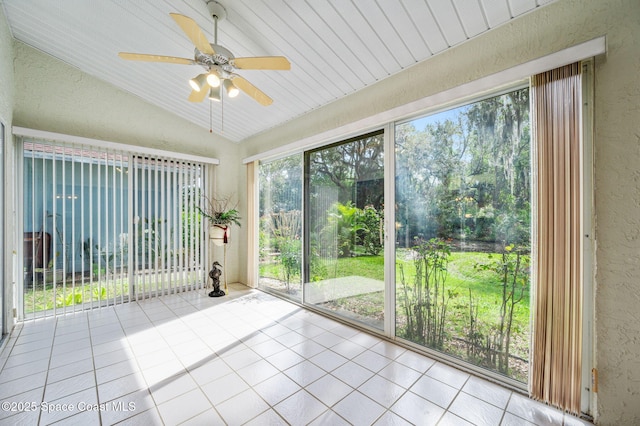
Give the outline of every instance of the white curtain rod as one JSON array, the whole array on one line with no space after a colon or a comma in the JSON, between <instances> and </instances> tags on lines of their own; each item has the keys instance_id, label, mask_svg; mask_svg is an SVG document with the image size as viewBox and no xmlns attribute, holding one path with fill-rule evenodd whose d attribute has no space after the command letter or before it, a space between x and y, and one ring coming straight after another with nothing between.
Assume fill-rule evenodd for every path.
<instances>
[{"instance_id":1,"label":"white curtain rod","mask_svg":"<svg viewBox=\"0 0 640 426\"><path fill-rule=\"evenodd\" d=\"M215 158L193 155L151 148L89 138L52 132L13 126L12 131L14 135L24 137L45 140L80 144L104 148L129 151L136 150L146 154L153 155L175 159L198 162L216 165L220 163L219 159Z\"/></svg>"}]
</instances>

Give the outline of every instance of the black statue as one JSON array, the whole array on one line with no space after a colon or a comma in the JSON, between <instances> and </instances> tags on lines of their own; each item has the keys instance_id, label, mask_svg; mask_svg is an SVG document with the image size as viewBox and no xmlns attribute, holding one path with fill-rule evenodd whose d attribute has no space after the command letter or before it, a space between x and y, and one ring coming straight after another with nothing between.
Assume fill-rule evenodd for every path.
<instances>
[{"instance_id":1,"label":"black statue","mask_svg":"<svg viewBox=\"0 0 640 426\"><path fill-rule=\"evenodd\" d=\"M210 297L217 297L224 296L225 292L222 290L220 290L220 278L222 274L221 265L219 262L215 261L212 266L212 268L209 273L209 277L213 280L213 290L209 294Z\"/></svg>"}]
</instances>

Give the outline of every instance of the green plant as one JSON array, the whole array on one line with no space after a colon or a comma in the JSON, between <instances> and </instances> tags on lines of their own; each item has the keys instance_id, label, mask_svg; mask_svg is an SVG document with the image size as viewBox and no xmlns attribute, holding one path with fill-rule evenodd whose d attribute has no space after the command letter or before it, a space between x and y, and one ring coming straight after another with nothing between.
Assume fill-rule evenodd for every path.
<instances>
[{"instance_id":1,"label":"green plant","mask_svg":"<svg viewBox=\"0 0 640 426\"><path fill-rule=\"evenodd\" d=\"M451 253L451 246L445 241L438 238L433 238L427 241L416 238L416 244L413 248L415 273L413 283L409 283L405 275L404 266L400 264L400 274L404 299L404 307L407 323L404 333L410 340L425 344L433 348L440 349L444 347L446 333L445 326L449 301L458 295L456 291L445 287L448 271L447 267Z\"/></svg>"},{"instance_id":2,"label":"green plant","mask_svg":"<svg viewBox=\"0 0 640 426\"><path fill-rule=\"evenodd\" d=\"M222 198L210 198L212 199L205 198L204 207L196 206L195 208L209 221L210 225L216 225L227 226L234 224L241 226L240 220L241 220L240 214L235 205L232 205L230 197L224 197Z\"/></svg>"},{"instance_id":3,"label":"green plant","mask_svg":"<svg viewBox=\"0 0 640 426\"><path fill-rule=\"evenodd\" d=\"M273 247L276 251L276 258L282 266L282 274L287 287L287 291L290 292L290 285L292 277L296 276L300 276L302 265L301 261L302 255L302 248L300 239L302 228L302 215L300 210L292 210L269 213L263 219L263 224L268 229L270 242L273 242Z\"/></svg>"},{"instance_id":4,"label":"green plant","mask_svg":"<svg viewBox=\"0 0 640 426\"><path fill-rule=\"evenodd\" d=\"M316 282L328 278L328 272L327 265L321 260L322 258L319 246L319 238L317 234L312 234L311 238L310 249L311 255L310 253L309 266L310 278L308 279L312 282ZM336 276L335 267L334 268L334 276Z\"/></svg>"},{"instance_id":5,"label":"green plant","mask_svg":"<svg viewBox=\"0 0 640 426\"><path fill-rule=\"evenodd\" d=\"M478 317L479 309L477 297L474 298L471 288L469 288L469 301L468 305L469 315L469 327L467 333L467 357L473 360L477 363L482 357L481 353L482 343L484 336L480 331Z\"/></svg>"},{"instance_id":6,"label":"green plant","mask_svg":"<svg viewBox=\"0 0 640 426\"><path fill-rule=\"evenodd\" d=\"M302 265L301 260L301 241L298 239L291 239L280 237L281 241L279 243L280 251L277 257L283 267L284 278L288 292L290 289L290 284L292 276L300 275Z\"/></svg>"},{"instance_id":7,"label":"green plant","mask_svg":"<svg viewBox=\"0 0 640 426\"><path fill-rule=\"evenodd\" d=\"M121 234L119 241L101 247L99 244L93 244L90 237L82 243L85 262L92 261L91 270L94 275L102 274L106 274L108 270L112 272L119 266L121 267L126 261L128 254L128 246L126 238L126 234ZM147 248L150 246L149 238L155 238L155 229L148 234L145 234ZM153 253L155 259L155 248L150 248Z\"/></svg>"},{"instance_id":8,"label":"green plant","mask_svg":"<svg viewBox=\"0 0 640 426\"><path fill-rule=\"evenodd\" d=\"M155 264L159 257L161 262L166 255L166 248L162 240L162 233L157 230L161 229L166 220L161 218L144 218L139 224L139 229L137 234L139 239L138 245L138 249L143 256L143 259L147 261L150 265Z\"/></svg>"},{"instance_id":9,"label":"green plant","mask_svg":"<svg viewBox=\"0 0 640 426\"><path fill-rule=\"evenodd\" d=\"M93 298L97 300L102 300L107 298L107 291L106 287L100 286L99 287L93 288Z\"/></svg>"},{"instance_id":10,"label":"green plant","mask_svg":"<svg viewBox=\"0 0 640 426\"><path fill-rule=\"evenodd\" d=\"M507 245L498 259L493 259L493 255L488 255L490 261L486 263L475 263L474 268L481 271L491 271L496 274L500 288L499 311L498 322L493 327L492 345L488 349L492 352L490 362L497 370L508 375L511 344L511 336L514 325L514 316L517 305L523 300L529 283L529 267L530 259L528 247Z\"/></svg>"},{"instance_id":11,"label":"green plant","mask_svg":"<svg viewBox=\"0 0 640 426\"><path fill-rule=\"evenodd\" d=\"M83 295L81 290L77 290L72 292L63 293L57 296L57 306L61 307L62 306L70 306L76 304L81 304L83 301Z\"/></svg>"},{"instance_id":12,"label":"green plant","mask_svg":"<svg viewBox=\"0 0 640 426\"><path fill-rule=\"evenodd\" d=\"M186 248L191 247L193 243L192 239L195 232L194 231L201 229L200 227L202 216L199 211L189 210L184 210L180 212L182 225L182 249Z\"/></svg>"},{"instance_id":13,"label":"green plant","mask_svg":"<svg viewBox=\"0 0 640 426\"><path fill-rule=\"evenodd\" d=\"M382 249L384 244L383 225L383 214L377 210L372 206L366 206L364 209L360 210L357 220L361 227L360 236L359 240L366 254L373 255L378 255Z\"/></svg>"},{"instance_id":14,"label":"green plant","mask_svg":"<svg viewBox=\"0 0 640 426\"><path fill-rule=\"evenodd\" d=\"M345 204L337 202L332 206L332 210L328 217L328 224L325 232L333 235L334 231L337 238L337 243L338 257L350 257L356 244L358 231L364 229L362 225L358 220L360 215L360 210L349 201Z\"/></svg>"}]
</instances>

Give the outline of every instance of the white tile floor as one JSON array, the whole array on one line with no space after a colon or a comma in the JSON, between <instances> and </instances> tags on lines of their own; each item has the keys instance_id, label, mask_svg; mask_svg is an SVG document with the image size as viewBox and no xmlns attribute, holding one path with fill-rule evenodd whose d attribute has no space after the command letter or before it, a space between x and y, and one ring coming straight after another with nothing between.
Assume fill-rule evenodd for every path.
<instances>
[{"instance_id":1,"label":"white tile floor","mask_svg":"<svg viewBox=\"0 0 640 426\"><path fill-rule=\"evenodd\" d=\"M191 292L18 325L0 355L0 424L25 425L71 424L196 425L277 425L281 424L302 425L386 425L416 424L429 425L582 425L586 423L481 379L266 294L236 284L225 298L208 298L204 292Z\"/></svg>"}]
</instances>

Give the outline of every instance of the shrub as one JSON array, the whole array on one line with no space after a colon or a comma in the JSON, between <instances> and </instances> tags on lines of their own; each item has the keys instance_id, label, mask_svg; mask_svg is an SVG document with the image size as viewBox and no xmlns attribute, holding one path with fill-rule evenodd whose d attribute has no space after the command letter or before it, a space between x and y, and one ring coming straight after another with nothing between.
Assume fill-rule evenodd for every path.
<instances>
[{"instance_id":1,"label":"shrub","mask_svg":"<svg viewBox=\"0 0 640 426\"><path fill-rule=\"evenodd\" d=\"M360 236L359 240L366 254L373 255L378 255L382 249L384 244L383 223L383 217L382 212L377 211L373 206L366 206L359 214L358 221L361 228L359 232Z\"/></svg>"},{"instance_id":2,"label":"shrub","mask_svg":"<svg viewBox=\"0 0 640 426\"><path fill-rule=\"evenodd\" d=\"M451 246L445 241L438 238L433 238L429 240L416 239L416 244L413 248L414 256L415 277L413 283L406 282L403 268L400 269L405 314L407 319L407 325L404 331L406 337L410 340L437 349L442 349L445 342L446 332L445 327L448 307L450 299L457 296L455 290L445 288L445 283L447 276L447 268L451 252Z\"/></svg>"}]
</instances>

